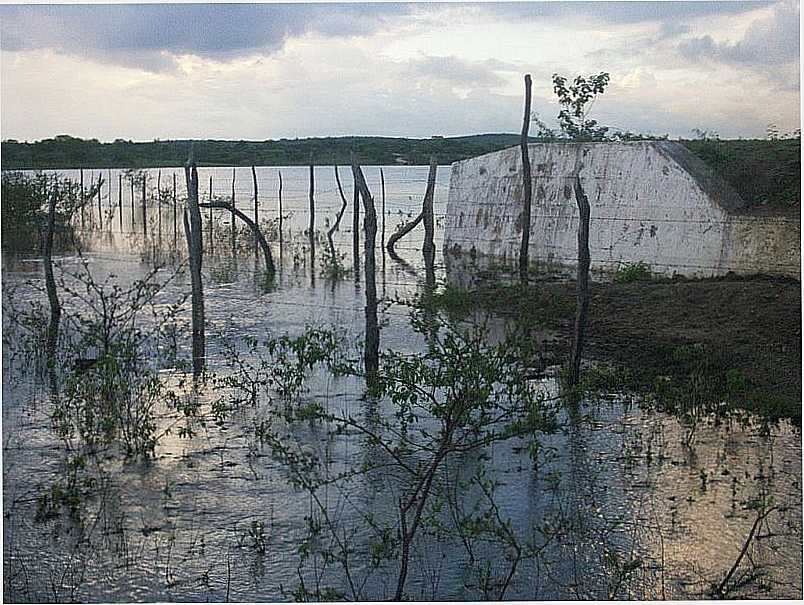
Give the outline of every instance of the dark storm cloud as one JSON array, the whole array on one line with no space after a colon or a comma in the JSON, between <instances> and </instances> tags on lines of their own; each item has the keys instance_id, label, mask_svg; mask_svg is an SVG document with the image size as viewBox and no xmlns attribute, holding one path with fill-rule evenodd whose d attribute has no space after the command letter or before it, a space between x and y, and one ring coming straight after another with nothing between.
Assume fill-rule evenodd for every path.
<instances>
[{"instance_id":1,"label":"dark storm cloud","mask_svg":"<svg viewBox=\"0 0 804 605\"><path fill-rule=\"evenodd\" d=\"M0 48L10 51L45 48L104 61L155 70L172 67L174 55L185 54L221 59L231 58L255 51L270 52L280 48L288 37L314 31L330 36L350 36L371 33L388 20L410 11L409 4L319 4L315 5L261 4L257 5L239 4L232 5L208 4L200 5L79 5L0 6Z\"/></svg>"}]
</instances>

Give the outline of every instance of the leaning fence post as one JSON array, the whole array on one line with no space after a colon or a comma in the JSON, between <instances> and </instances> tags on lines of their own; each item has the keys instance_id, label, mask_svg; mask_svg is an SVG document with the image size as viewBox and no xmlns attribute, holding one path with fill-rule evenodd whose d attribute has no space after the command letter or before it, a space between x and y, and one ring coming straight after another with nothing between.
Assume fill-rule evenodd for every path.
<instances>
[{"instance_id":1,"label":"leaning fence post","mask_svg":"<svg viewBox=\"0 0 804 605\"><path fill-rule=\"evenodd\" d=\"M569 370L568 385L573 386L578 383L580 372L580 365L586 328L589 302L589 272L590 262L589 241L590 207L588 199L582 187L579 173L575 172L574 181L574 192L579 211L578 244L578 262L576 288L576 311L571 358L571 364Z\"/></svg>"},{"instance_id":2,"label":"leaning fence post","mask_svg":"<svg viewBox=\"0 0 804 605\"><path fill-rule=\"evenodd\" d=\"M434 157L431 157L431 161L428 176L428 182L422 206L422 210L414 220L399 228L389 237L387 247L390 256L394 259L398 259L395 250L395 246L398 241L412 231L418 224L424 220L425 210L428 206L432 208L437 170L437 164ZM425 245L427 245L426 240L425 236Z\"/></svg>"},{"instance_id":3,"label":"leaning fence post","mask_svg":"<svg viewBox=\"0 0 804 605\"><path fill-rule=\"evenodd\" d=\"M528 278L529 250L532 198L532 192L531 169L528 148L528 137L531 108L531 74L526 74L524 79L525 85L525 105L520 144L523 173L523 200L522 223L522 234L519 261L520 282L526 283Z\"/></svg>"}]
</instances>

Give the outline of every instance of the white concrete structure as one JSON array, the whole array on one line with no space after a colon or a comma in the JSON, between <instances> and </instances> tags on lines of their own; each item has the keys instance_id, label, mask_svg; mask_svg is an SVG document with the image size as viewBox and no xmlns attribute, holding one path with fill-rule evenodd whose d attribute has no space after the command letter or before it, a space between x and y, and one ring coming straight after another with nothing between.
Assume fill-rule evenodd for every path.
<instances>
[{"instance_id":1,"label":"white concrete structure","mask_svg":"<svg viewBox=\"0 0 804 605\"><path fill-rule=\"evenodd\" d=\"M720 275L732 271L745 274L762 273L800 278L800 223L797 217L747 214L744 202L683 145L668 141L624 143L529 144L533 186L530 245L530 259L535 263L574 265L577 259L578 211L572 188L573 175L577 169L591 206L590 249L593 270L613 270L626 263L646 262L655 273L694 276ZM523 201L520 148L515 147L452 164L445 228L445 253L465 252L516 262L520 249Z\"/></svg>"}]
</instances>

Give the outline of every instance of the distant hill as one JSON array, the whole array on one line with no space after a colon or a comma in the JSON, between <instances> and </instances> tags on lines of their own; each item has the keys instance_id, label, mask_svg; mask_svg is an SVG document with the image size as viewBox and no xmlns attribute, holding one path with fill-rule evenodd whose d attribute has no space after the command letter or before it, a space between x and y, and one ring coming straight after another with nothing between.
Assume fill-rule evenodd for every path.
<instances>
[{"instance_id":1,"label":"distant hill","mask_svg":"<svg viewBox=\"0 0 804 605\"><path fill-rule=\"evenodd\" d=\"M484 134L459 137L436 137L424 139L378 137L338 137L253 141L193 140L195 158L201 166L308 165L311 155L317 165L350 164L350 152L356 153L359 161L366 165L384 165L403 164L426 165L434 153L441 165L519 144L519 134ZM123 168L182 166L186 161L191 140L140 142L117 140L113 144L62 135L28 144L10 140L2 142L2 169Z\"/></svg>"},{"instance_id":2,"label":"distant hill","mask_svg":"<svg viewBox=\"0 0 804 605\"><path fill-rule=\"evenodd\" d=\"M250 166L307 165L312 157L316 165L349 165L352 151L362 165L427 164L433 153L442 165L520 144L518 134L483 134L460 137L436 137L425 139L379 137L337 137L256 141L190 140L138 142L119 140L108 144L64 135L32 143L22 143L11 140L2 142L2 169L131 168L179 166L185 164L191 141L200 166ZM754 208L799 209L801 188L800 169L801 152L800 138L775 140L692 140L680 141L734 187L743 198Z\"/></svg>"}]
</instances>

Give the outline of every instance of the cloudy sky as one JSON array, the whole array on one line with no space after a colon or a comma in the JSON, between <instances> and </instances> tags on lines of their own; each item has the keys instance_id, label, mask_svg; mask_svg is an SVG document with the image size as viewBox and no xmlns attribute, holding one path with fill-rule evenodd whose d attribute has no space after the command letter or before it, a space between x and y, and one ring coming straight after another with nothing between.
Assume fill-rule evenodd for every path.
<instances>
[{"instance_id":1,"label":"cloudy sky","mask_svg":"<svg viewBox=\"0 0 804 605\"><path fill-rule=\"evenodd\" d=\"M550 81L553 72L571 76L609 71L611 86L595 105L592 116L605 125L640 132L689 136L693 128L717 132L722 137L763 137L769 123L785 132L798 128L800 111L799 2L792 0L764 2L600 2L352 4L60 5L0 5L0 137L29 141L65 134L108 141L118 138L141 140L187 138L259 139L341 135L444 136L491 132L517 132L520 128L524 72L534 75L534 112L552 124L558 111Z\"/></svg>"}]
</instances>

